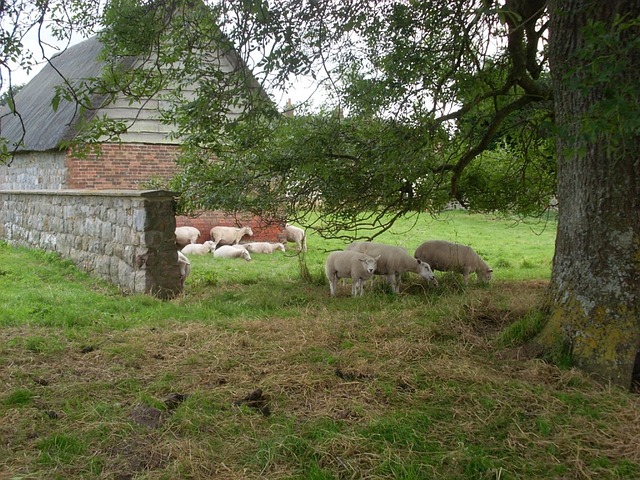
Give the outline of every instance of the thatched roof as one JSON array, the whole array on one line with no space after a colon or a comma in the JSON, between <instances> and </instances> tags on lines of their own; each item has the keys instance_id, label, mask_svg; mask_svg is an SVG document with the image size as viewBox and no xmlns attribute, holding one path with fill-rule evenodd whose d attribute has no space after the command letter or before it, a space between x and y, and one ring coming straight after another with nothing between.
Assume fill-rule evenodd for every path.
<instances>
[{"instance_id":1,"label":"thatched roof","mask_svg":"<svg viewBox=\"0 0 640 480\"><path fill-rule=\"evenodd\" d=\"M36 151L45 151L59 148L62 141L72 139L76 132L76 127L81 119L75 102L61 101L55 111L52 106L56 86L61 85L66 81L74 81L99 76L103 65L98 59L102 46L97 36L93 37L67 49L53 58L15 97L15 107L20 116L11 113L7 105L0 110L0 137L7 139L8 148L13 149L20 140L24 132L24 146L19 150ZM99 105L101 99L97 96L93 100L93 105Z\"/></svg>"}]
</instances>

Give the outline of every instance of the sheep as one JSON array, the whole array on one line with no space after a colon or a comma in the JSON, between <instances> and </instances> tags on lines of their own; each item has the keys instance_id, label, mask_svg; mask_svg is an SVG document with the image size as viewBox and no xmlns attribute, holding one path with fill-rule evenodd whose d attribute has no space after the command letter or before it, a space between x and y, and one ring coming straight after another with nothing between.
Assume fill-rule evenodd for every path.
<instances>
[{"instance_id":1,"label":"sheep","mask_svg":"<svg viewBox=\"0 0 640 480\"><path fill-rule=\"evenodd\" d=\"M250 253L257 253L270 254L278 250L285 252L285 248L284 244L279 242L275 243L263 242L251 242L249 243L243 244Z\"/></svg>"},{"instance_id":2,"label":"sheep","mask_svg":"<svg viewBox=\"0 0 640 480\"><path fill-rule=\"evenodd\" d=\"M286 224L285 229L287 242L292 242L296 243L299 250L303 251L307 251L306 238L306 232L301 228L288 224Z\"/></svg>"},{"instance_id":3,"label":"sheep","mask_svg":"<svg viewBox=\"0 0 640 480\"><path fill-rule=\"evenodd\" d=\"M373 257L359 252L349 251L334 251L327 257L325 265L325 274L329 281L331 296L335 296L336 292L338 279L351 277L352 281L352 296L363 296L363 288L364 282L372 276L376 268L379 257Z\"/></svg>"},{"instance_id":4,"label":"sheep","mask_svg":"<svg viewBox=\"0 0 640 480\"><path fill-rule=\"evenodd\" d=\"M213 255L216 258L243 258L247 261L251 261L251 257L249 253L246 249L239 248L235 248L235 246L223 245L214 250Z\"/></svg>"},{"instance_id":5,"label":"sheep","mask_svg":"<svg viewBox=\"0 0 640 480\"><path fill-rule=\"evenodd\" d=\"M210 231L210 236L216 247L219 245L233 245L238 244L243 236L247 235L252 236L253 232L251 228L246 226L242 228L221 226L215 226Z\"/></svg>"},{"instance_id":6,"label":"sheep","mask_svg":"<svg viewBox=\"0 0 640 480\"><path fill-rule=\"evenodd\" d=\"M469 275L474 271L479 282L488 282L491 278L493 270L489 266L471 247L464 245L443 240L433 240L422 243L415 251L414 256L419 259L429 263L434 270L443 271L451 271L463 274L464 285L468 284Z\"/></svg>"},{"instance_id":7,"label":"sheep","mask_svg":"<svg viewBox=\"0 0 640 480\"><path fill-rule=\"evenodd\" d=\"M215 247L214 243L211 241L206 241L202 244L190 244L185 246L181 251L184 254L204 255L214 251Z\"/></svg>"},{"instance_id":8,"label":"sheep","mask_svg":"<svg viewBox=\"0 0 640 480\"><path fill-rule=\"evenodd\" d=\"M189 226L184 226L175 228L176 244L181 248L189 244L195 244L200 236L200 232L197 228Z\"/></svg>"},{"instance_id":9,"label":"sheep","mask_svg":"<svg viewBox=\"0 0 640 480\"><path fill-rule=\"evenodd\" d=\"M429 264L413 257L402 247L370 242L355 242L347 246L347 250L356 251L372 255L378 255L379 257L375 274L385 276L387 283L391 286L394 293L399 293L402 274L406 272L412 272L417 274L427 281L437 283L437 281Z\"/></svg>"},{"instance_id":10,"label":"sheep","mask_svg":"<svg viewBox=\"0 0 640 480\"><path fill-rule=\"evenodd\" d=\"M186 256L182 252L178 251L177 253L178 257L178 263L180 274L180 285L182 289L184 287L185 281L189 274L191 270L191 266L190 262Z\"/></svg>"}]
</instances>

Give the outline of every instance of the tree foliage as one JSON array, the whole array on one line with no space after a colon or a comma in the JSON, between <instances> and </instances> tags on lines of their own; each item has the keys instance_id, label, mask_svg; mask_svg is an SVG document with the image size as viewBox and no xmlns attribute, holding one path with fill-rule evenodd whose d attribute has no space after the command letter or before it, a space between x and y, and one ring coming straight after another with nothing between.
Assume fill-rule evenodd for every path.
<instances>
[{"instance_id":1,"label":"tree foliage","mask_svg":"<svg viewBox=\"0 0 640 480\"><path fill-rule=\"evenodd\" d=\"M173 113L186 140L185 174L171 185L183 192L184 207L248 211L265 216L279 215L304 223L311 208L323 219L314 227L329 236L347 228L361 232L388 228L396 217L422 211L436 211L453 198L476 210L507 210L527 214L542 212L555 192L551 112L552 104L544 52L546 25L545 2L429 1L376 1L312 2L295 0L267 1L217 2L215 12L226 37L269 89L285 89L297 75L313 76L326 95L320 110L297 108L295 118L281 118L264 108L269 104L250 102L237 123L227 124L198 102ZM482 152L498 148L491 161L476 162ZM205 103L222 107L215 92L207 92ZM524 194L514 202L513 190Z\"/></svg>"},{"instance_id":2,"label":"tree foliage","mask_svg":"<svg viewBox=\"0 0 640 480\"><path fill-rule=\"evenodd\" d=\"M65 5L69 23L86 30L98 27L105 47L103 75L78 85L62 85L56 101L76 101L82 104L95 92L114 96L123 92L132 100L160 97L164 121L172 124L184 143L183 172L169 186L182 192L181 207L186 210L205 208L241 211L305 222L311 209L322 216L317 226L322 234L333 235L349 226L364 231L387 229L398 216L425 211L436 211L453 198L476 210L506 210L529 214L543 211L554 192L554 165L550 153L553 147L549 129L552 105L545 56L546 13L544 1L392 0L334 1L280 0L270 1L112 0L91 21L83 1ZM313 108L299 105L293 118L282 117L266 94L288 89L301 76L312 77L323 95L323 102ZM97 118L80 139L89 143L99 135L117 138L124 125ZM222 56L232 60L232 70L220 68ZM513 190L525 193L513 202Z\"/></svg>"}]
</instances>

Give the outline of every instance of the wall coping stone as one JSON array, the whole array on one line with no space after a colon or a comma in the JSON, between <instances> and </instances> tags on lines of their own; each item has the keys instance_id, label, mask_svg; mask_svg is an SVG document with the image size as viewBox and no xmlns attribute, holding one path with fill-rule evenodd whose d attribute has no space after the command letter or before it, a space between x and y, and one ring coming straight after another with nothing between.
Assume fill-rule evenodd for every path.
<instances>
[{"instance_id":1,"label":"wall coping stone","mask_svg":"<svg viewBox=\"0 0 640 480\"><path fill-rule=\"evenodd\" d=\"M158 198L171 196L176 197L179 193L166 190L113 190L0 190L0 194L35 195L60 196L93 196L122 197L126 196L133 197L140 197L149 198L158 197Z\"/></svg>"}]
</instances>

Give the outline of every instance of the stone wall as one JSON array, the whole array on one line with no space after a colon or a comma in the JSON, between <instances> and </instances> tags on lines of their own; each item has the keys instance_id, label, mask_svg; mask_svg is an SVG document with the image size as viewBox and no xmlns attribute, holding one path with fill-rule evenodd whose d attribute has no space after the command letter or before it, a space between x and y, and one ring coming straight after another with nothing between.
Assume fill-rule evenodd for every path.
<instances>
[{"instance_id":1,"label":"stone wall","mask_svg":"<svg viewBox=\"0 0 640 480\"><path fill-rule=\"evenodd\" d=\"M9 166L0 163L0 190L58 190L66 187L66 177L67 173L66 162L66 153L62 151L50 151L46 152L39 152L19 153L15 154Z\"/></svg>"},{"instance_id":2,"label":"stone wall","mask_svg":"<svg viewBox=\"0 0 640 480\"><path fill-rule=\"evenodd\" d=\"M16 191L0 190L0 238L11 244L42 249L59 253L62 257L71 259L81 269L120 286L125 292L150 294L163 298L173 297L181 291L179 271L175 246L175 221L172 192L162 191L96 191L74 190L50 191Z\"/></svg>"}]
</instances>

